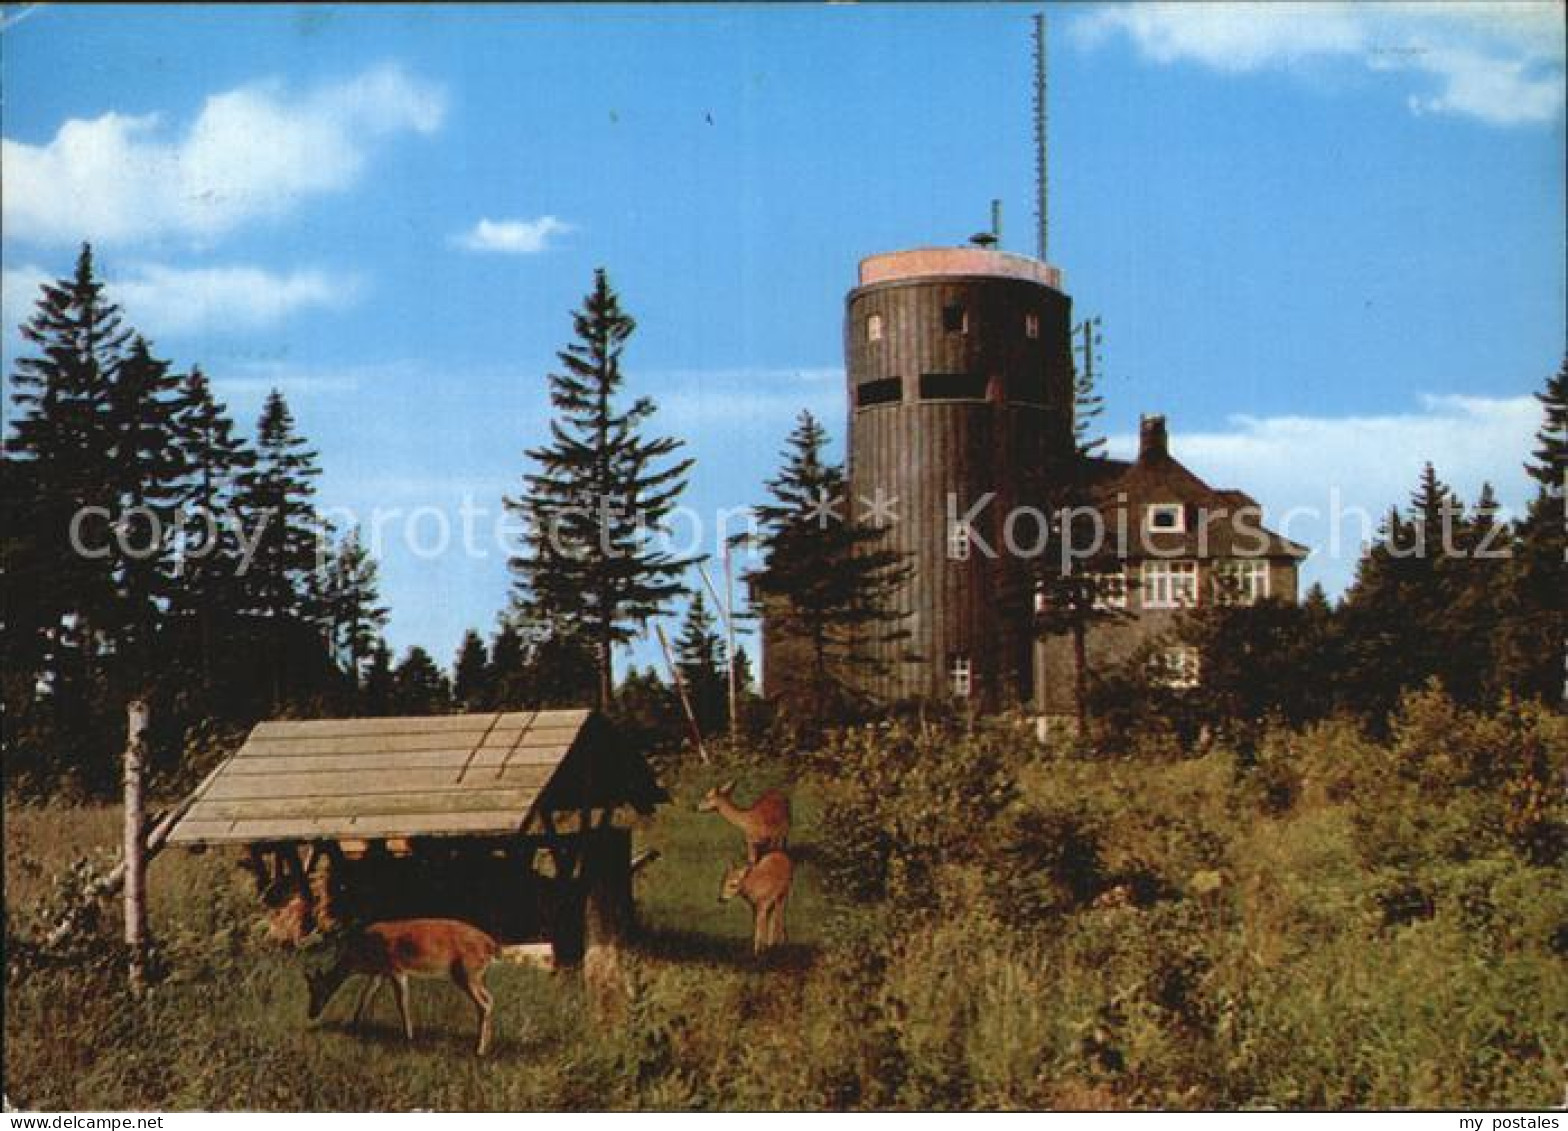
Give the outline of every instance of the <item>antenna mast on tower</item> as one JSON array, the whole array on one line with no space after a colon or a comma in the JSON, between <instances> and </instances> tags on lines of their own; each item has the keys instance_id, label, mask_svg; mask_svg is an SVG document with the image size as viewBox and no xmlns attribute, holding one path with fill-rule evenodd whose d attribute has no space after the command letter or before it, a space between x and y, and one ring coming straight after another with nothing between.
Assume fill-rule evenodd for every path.
<instances>
[{"instance_id":1,"label":"antenna mast on tower","mask_svg":"<svg viewBox=\"0 0 1568 1131\"><path fill-rule=\"evenodd\" d=\"M1047 29L1045 12L1034 15L1035 82L1035 134L1037 171L1037 243L1038 259L1048 263L1049 195L1048 160L1047 69Z\"/></svg>"}]
</instances>

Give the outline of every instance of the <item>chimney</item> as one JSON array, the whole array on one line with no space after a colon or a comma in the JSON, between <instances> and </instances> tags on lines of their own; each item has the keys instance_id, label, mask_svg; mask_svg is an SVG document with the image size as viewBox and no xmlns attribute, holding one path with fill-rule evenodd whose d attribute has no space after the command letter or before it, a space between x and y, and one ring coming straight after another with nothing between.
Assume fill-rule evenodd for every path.
<instances>
[{"instance_id":1,"label":"chimney","mask_svg":"<svg viewBox=\"0 0 1568 1131\"><path fill-rule=\"evenodd\" d=\"M1144 463L1154 460L1168 458L1168 441L1165 416L1161 415L1141 415L1140 420L1140 437L1138 461Z\"/></svg>"}]
</instances>

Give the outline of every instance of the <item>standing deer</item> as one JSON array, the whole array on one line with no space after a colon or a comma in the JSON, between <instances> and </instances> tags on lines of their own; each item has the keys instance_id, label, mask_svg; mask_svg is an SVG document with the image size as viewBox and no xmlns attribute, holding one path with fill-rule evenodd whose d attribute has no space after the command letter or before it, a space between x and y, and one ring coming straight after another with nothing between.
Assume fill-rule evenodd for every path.
<instances>
[{"instance_id":1,"label":"standing deer","mask_svg":"<svg viewBox=\"0 0 1568 1131\"><path fill-rule=\"evenodd\" d=\"M408 976L448 977L476 1004L480 1023L477 1055L484 1056L491 1041L492 997L484 983L485 972L501 947L489 934L459 920L430 918L378 922L353 930L346 936L335 965L325 971L305 973L310 995L308 1018L315 1021L331 998L351 974L363 974L369 977L354 1014L353 1025L356 1029L383 981L391 981L407 1039L412 1042L414 1034L408 995Z\"/></svg>"},{"instance_id":2,"label":"standing deer","mask_svg":"<svg viewBox=\"0 0 1568 1131\"><path fill-rule=\"evenodd\" d=\"M789 799L776 788L763 791L748 809L737 805L730 799L737 782L732 780L724 784L711 788L697 806L698 811L714 811L741 830L746 840L748 862L755 865L766 852L786 850L791 818Z\"/></svg>"},{"instance_id":3,"label":"standing deer","mask_svg":"<svg viewBox=\"0 0 1568 1131\"><path fill-rule=\"evenodd\" d=\"M786 903L792 883L793 865L788 855L781 851L770 851L755 863L727 867L721 883L719 901L726 902L739 895L752 907L754 916L753 953L759 956L765 949L786 941L784 918Z\"/></svg>"}]
</instances>

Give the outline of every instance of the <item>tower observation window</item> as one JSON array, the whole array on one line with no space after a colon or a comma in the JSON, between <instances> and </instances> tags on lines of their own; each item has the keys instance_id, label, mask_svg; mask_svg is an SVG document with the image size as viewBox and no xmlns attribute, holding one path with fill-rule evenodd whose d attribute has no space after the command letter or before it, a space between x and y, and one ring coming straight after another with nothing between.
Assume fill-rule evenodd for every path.
<instances>
[{"instance_id":1,"label":"tower observation window","mask_svg":"<svg viewBox=\"0 0 1568 1131\"><path fill-rule=\"evenodd\" d=\"M920 396L922 400L985 400L987 393L988 379L982 374L927 373L920 376Z\"/></svg>"},{"instance_id":2,"label":"tower observation window","mask_svg":"<svg viewBox=\"0 0 1568 1131\"><path fill-rule=\"evenodd\" d=\"M878 405L899 403L902 399L902 378L895 376L866 382L858 386L856 392L857 407L864 408Z\"/></svg>"},{"instance_id":3,"label":"tower observation window","mask_svg":"<svg viewBox=\"0 0 1568 1131\"><path fill-rule=\"evenodd\" d=\"M952 333L968 333L968 321L966 308L960 304L948 304L943 307L943 325L944 331Z\"/></svg>"}]
</instances>

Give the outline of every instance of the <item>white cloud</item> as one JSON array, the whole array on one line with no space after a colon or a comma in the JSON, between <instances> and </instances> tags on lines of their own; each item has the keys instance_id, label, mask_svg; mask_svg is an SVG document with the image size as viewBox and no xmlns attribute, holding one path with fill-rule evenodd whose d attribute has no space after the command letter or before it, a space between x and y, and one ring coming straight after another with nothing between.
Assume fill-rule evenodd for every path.
<instances>
[{"instance_id":1,"label":"white cloud","mask_svg":"<svg viewBox=\"0 0 1568 1131\"><path fill-rule=\"evenodd\" d=\"M260 267L243 265L184 269L150 263L134 269L130 275L107 281L108 295L122 307L129 321L150 337L193 331L217 332L253 329L275 325L291 314L307 308L341 309L355 301L361 288L358 279L311 268L279 274Z\"/></svg>"},{"instance_id":2,"label":"white cloud","mask_svg":"<svg viewBox=\"0 0 1568 1131\"><path fill-rule=\"evenodd\" d=\"M1432 461L1439 476L1468 504L1473 503L1484 481L1492 483L1503 505L1519 512L1529 498L1529 486L1522 469L1541 421L1539 403L1531 396L1496 398L1448 394L1422 396L1418 411L1366 416L1235 416L1225 431L1183 432L1178 418L1170 421L1171 453L1215 487L1243 489L1263 504L1268 525L1312 548L1304 579L1321 581L1333 593L1350 581L1363 539L1370 536L1391 506L1406 504L1425 462ZM1126 458L1136 452L1136 437L1116 436L1109 445L1111 453Z\"/></svg>"},{"instance_id":3,"label":"white cloud","mask_svg":"<svg viewBox=\"0 0 1568 1131\"><path fill-rule=\"evenodd\" d=\"M442 91L388 66L296 96L274 80L212 95L183 134L170 129L161 114L130 116L111 111L95 119L68 119L49 142L38 146L7 138L0 140L0 161L6 170L2 220L8 236L44 243L123 242L170 236L209 240L248 222L284 214L308 197L343 191L360 180L373 140L408 131L427 134L440 127L446 108Z\"/></svg>"},{"instance_id":4,"label":"white cloud","mask_svg":"<svg viewBox=\"0 0 1568 1131\"><path fill-rule=\"evenodd\" d=\"M547 250L552 236L563 235L574 230L573 226L552 215L546 215L533 220L492 220L482 217L473 228L453 237L454 245L469 251L515 254L536 254Z\"/></svg>"},{"instance_id":5,"label":"white cloud","mask_svg":"<svg viewBox=\"0 0 1568 1131\"><path fill-rule=\"evenodd\" d=\"M1107 6L1080 18L1072 27L1079 42L1091 47L1113 36L1126 35L1148 59L1161 63L1190 62L1231 73L1293 68L1325 60L1349 61L1374 71L1407 73L1419 81L1420 89L1407 97L1413 112L1464 116L1499 126L1551 122L1561 118L1564 99L1564 6L1560 3L1487 3L1290 3L1150 3Z\"/></svg>"},{"instance_id":6,"label":"white cloud","mask_svg":"<svg viewBox=\"0 0 1568 1131\"><path fill-rule=\"evenodd\" d=\"M145 263L106 280L107 297L121 308L128 324L155 341L164 335L193 332L220 333L271 327L305 309L342 309L356 302L363 288L357 277L311 268L279 273L249 265L184 268ZM0 317L7 342L19 341L18 328L31 314L42 284L55 280L59 275L30 263L5 269L0 280Z\"/></svg>"}]
</instances>

